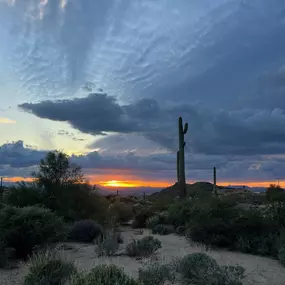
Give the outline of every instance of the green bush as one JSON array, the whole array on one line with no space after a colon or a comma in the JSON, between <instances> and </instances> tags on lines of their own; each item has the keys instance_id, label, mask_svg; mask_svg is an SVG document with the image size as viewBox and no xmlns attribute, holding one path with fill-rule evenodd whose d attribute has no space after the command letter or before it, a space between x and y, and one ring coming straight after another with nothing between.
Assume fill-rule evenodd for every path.
<instances>
[{"instance_id":1,"label":"green bush","mask_svg":"<svg viewBox=\"0 0 285 285\"><path fill-rule=\"evenodd\" d=\"M165 225L160 224L156 225L152 230L152 233L155 234L163 235L167 235L175 232L175 231L174 227L170 225Z\"/></svg>"},{"instance_id":2,"label":"green bush","mask_svg":"<svg viewBox=\"0 0 285 285\"><path fill-rule=\"evenodd\" d=\"M126 250L128 256L133 257L147 257L151 255L155 252L160 248L161 248L161 242L157 239L152 236L148 236L138 240L134 240L130 243L127 245Z\"/></svg>"},{"instance_id":3,"label":"green bush","mask_svg":"<svg viewBox=\"0 0 285 285\"><path fill-rule=\"evenodd\" d=\"M5 242L2 240L0 240L0 268L2 268L6 267L7 263L8 263L8 259L6 251L7 250Z\"/></svg>"},{"instance_id":4,"label":"green bush","mask_svg":"<svg viewBox=\"0 0 285 285\"><path fill-rule=\"evenodd\" d=\"M140 268L139 271L139 282L140 280L143 285L163 285L168 281L173 283L175 279L175 275L172 270L171 266L170 266L166 264L163 265L155 263L151 264L145 268Z\"/></svg>"},{"instance_id":5,"label":"green bush","mask_svg":"<svg viewBox=\"0 0 285 285\"><path fill-rule=\"evenodd\" d=\"M161 219L159 215L155 215L150 217L146 220L146 227L150 229L152 229L157 225L161 223Z\"/></svg>"},{"instance_id":6,"label":"green bush","mask_svg":"<svg viewBox=\"0 0 285 285\"><path fill-rule=\"evenodd\" d=\"M176 227L180 226L184 226L194 217L201 212L203 213L204 212L207 205L208 199L204 200L200 200L197 199L193 200L179 201L171 205L170 206L168 210L169 223L175 226Z\"/></svg>"},{"instance_id":7,"label":"green bush","mask_svg":"<svg viewBox=\"0 0 285 285\"><path fill-rule=\"evenodd\" d=\"M109 204L107 200L96 193L90 184L70 184L67 186L50 186L47 190L37 185L29 186L23 183L20 184L6 191L4 199L5 203L9 205L22 207L43 205L44 207L56 212L60 216L64 217L65 220L70 222L85 219L90 219L90 218L99 222L105 222L108 217L107 211Z\"/></svg>"},{"instance_id":8,"label":"green bush","mask_svg":"<svg viewBox=\"0 0 285 285\"><path fill-rule=\"evenodd\" d=\"M184 226L178 226L175 230L176 234L181 235L181 236L185 235L186 231L186 227Z\"/></svg>"},{"instance_id":9,"label":"green bush","mask_svg":"<svg viewBox=\"0 0 285 285\"><path fill-rule=\"evenodd\" d=\"M282 245L279 249L278 254L278 258L280 262L284 267L285 265L285 245Z\"/></svg>"},{"instance_id":10,"label":"green bush","mask_svg":"<svg viewBox=\"0 0 285 285\"><path fill-rule=\"evenodd\" d=\"M265 256L276 256L278 251L276 243L277 243L278 237L278 233L270 233L267 235L263 234L263 235L251 237L247 236L246 235L237 237L237 240L234 245L234 249L236 249L239 251L246 253L257 254Z\"/></svg>"},{"instance_id":11,"label":"green bush","mask_svg":"<svg viewBox=\"0 0 285 285\"><path fill-rule=\"evenodd\" d=\"M20 183L18 186L9 188L5 193L4 198L5 203L12 206L23 207L39 205L44 205L46 204L47 196L44 190L39 188L35 186L29 186L24 183Z\"/></svg>"},{"instance_id":12,"label":"green bush","mask_svg":"<svg viewBox=\"0 0 285 285\"><path fill-rule=\"evenodd\" d=\"M24 285L59 285L63 284L70 279L72 275L76 273L76 269L73 263L66 261L61 258L59 254L52 251L46 250L48 251L41 252L33 255L29 261L28 268L28 274L25 276Z\"/></svg>"},{"instance_id":13,"label":"green bush","mask_svg":"<svg viewBox=\"0 0 285 285\"><path fill-rule=\"evenodd\" d=\"M276 256L277 252L276 242L278 238L280 226L277 221L266 215L262 211L254 209L243 210L236 207L223 201L213 200L204 204L197 204L195 208L200 207L187 224L187 231L186 235L193 241L216 247L224 247L249 253L263 255Z\"/></svg>"},{"instance_id":14,"label":"green bush","mask_svg":"<svg viewBox=\"0 0 285 285\"><path fill-rule=\"evenodd\" d=\"M19 208L11 206L8 206L0 210L0 237L5 243L7 247L14 248L16 256L21 258L26 257L32 252L34 247L58 241L64 239L66 236L63 220L47 209L35 207L29 207Z\"/></svg>"},{"instance_id":15,"label":"green bush","mask_svg":"<svg viewBox=\"0 0 285 285\"><path fill-rule=\"evenodd\" d=\"M168 213L161 213L152 216L146 220L146 227L150 229L152 229L158 225L163 224L167 225L169 222Z\"/></svg>"},{"instance_id":16,"label":"green bush","mask_svg":"<svg viewBox=\"0 0 285 285\"><path fill-rule=\"evenodd\" d=\"M103 239L98 241L97 243L97 247L96 249L98 256L111 256L115 254L119 248L119 245L121 240L117 232L113 231L111 231L104 235Z\"/></svg>"},{"instance_id":17,"label":"green bush","mask_svg":"<svg viewBox=\"0 0 285 285\"><path fill-rule=\"evenodd\" d=\"M154 213L148 209L143 209L135 215L132 225L133 228L144 228L146 227L146 223L149 218L154 215Z\"/></svg>"},{"instance_id":18,"label":"green bush","mask_svg":"<svg viewBox=\"0 0 285 285\"><path fill-rule=\"evenodd\" d=\"M195 254L190 254L181 259L178 266L177 271L182 275L183 279L191 280L194 284L198 279L204 278L203 277L207 278L207 276L212 274L212 272L216 271L219 267L217 263L214 259L203 253L193 253Z\"/></svg>"},{"instance_id":19,"label":"green bush","mask_svg":"<svg viewBox=\"0 0 285 285\"><path fill-rule=\"evenodd\" d=\"M241 281L244 277L244 269L239 266L219 266L215 260L207 255L203 253L193 253L195 254L190 254L181 259L177 266L177 271L180 275L183 283L185 284L204 285L242 285Z\"/></svg>"},{"instance_id":20,"label":"green bush","mask_svg":"<svg viewBox=\"0 0 285 285\"><path fill-rule=\"evenodd\" d=\"M118 201L112 204L111 204L109 209L111 216L113 216L114 217L116 222L120 223L124 223L129 221L133 218L134 214L132 205L127 204L122 202L118 202Z\"/></svg>"},{"instance_id":21,"label":"green bush","mask_svg":"<svg viewBox=\"0 0 285 285\"><path fill-rule=\"evenodd\" d=\"M92 220L82 220L74 223L69 234L69 238L74 241L90 243L95 239L102 237L103 233L102 227L98 224Z\"/></svg>"},{"instance_id":22,"label":"green bush","mask_svg":"<svg viewBox=\"0 0 285 285\"><path fill-rule=\"evenodd\" d=\"M109 217L108 212L109 202L103 197L98 194L94 190L91 185L85 184L72 184L65 187L55 187L49 190L52 192L50 197L45 206L53 210L60 216L64 217L65 220L70 222L75 221L81 220L90 219L94 220L101 224L106 223Z\"/></svg>"},{"instance_id":23,"label":"green bush","mask_svg":"<svg viewBox=\"0 0 285 285\"><path fill-rule=\"evenodd\" d=\"M71 282L71 285L110 285L139 285L139 283L135 280L124 273L124 271L120 268L114 265L99 265L92 269L91 272L85 275L78 275L73 277Z\"/></svg>"},{"instance_id":24,"label":"green bush","mask_svg":"<svg viewBox=\"0 0 285 285\"><path fill-rule=\"evenodd\" d=\"M239 215L239 210L235 208L230 204L214 199L203 203L201 202L196 204L193 208L193 212L191 218L187 224L188 231L186 235L196 242L201 242L205 244L210 245L222 247L228 247L235 243L234 241L238 232L235 222Z\"/></svg>"}]
</instances>

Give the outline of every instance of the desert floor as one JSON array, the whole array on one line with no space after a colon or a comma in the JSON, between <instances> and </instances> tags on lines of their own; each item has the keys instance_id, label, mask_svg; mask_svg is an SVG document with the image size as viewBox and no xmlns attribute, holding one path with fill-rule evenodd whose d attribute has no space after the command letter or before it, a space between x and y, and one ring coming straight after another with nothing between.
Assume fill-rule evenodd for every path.
<instances>
[{"instance_id":1,"label":"desert floor","mask_svg":"<svg viewBox=\"0 0 285 285\"><path fill-rule=\"evenodd\" d=\"M62 253L70 260L74 261L78 268L83 271L88 270L98 264L115 264L124 268L125 272L133 276L137 276L138 269L146 263L152 262L156 260L162 263L167 262L176 257L181 257L187 254L197 252L206 252L203 247L189 244L184 237L172 234L166 236L154 235L162 241L162 247L152 259L138 260L125 256L100 258L96 257L95 246L91 244L65 243L62 247ZM214 258L222 265L242 265L246 270L247 277L244 281L245 285L250 284L285 285L285 268L277 261L272 259L222 250L220 251L207 251L207 253ZM13 284L18 285L23 284L23 279L27 270L25 264L20 263L17 268L6 270L0 270L0 285L4 285ZM133 238L141 238L147 235L151 235L149 230L144 229L143 234L137 235L134 230L128 228L124 228L122 234L124 241L123 247Z\"/></svg>"}]
</instances>

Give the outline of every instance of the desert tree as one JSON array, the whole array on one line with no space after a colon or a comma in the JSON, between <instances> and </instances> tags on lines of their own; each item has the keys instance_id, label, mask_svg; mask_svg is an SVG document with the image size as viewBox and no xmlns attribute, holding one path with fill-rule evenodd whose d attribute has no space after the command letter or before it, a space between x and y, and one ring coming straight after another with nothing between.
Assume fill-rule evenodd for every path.
<instances>
[{"instance_id":1,"label":"desert tree","mask_svg":"<svg viewBox=\"0 0 285 285\"><path fill-rule=\"evenodd\" d=\"M84 182L84 177L82 172L81 167L75 164L71 163L70 158L68 155L60 151L52 151L47 153L47 154L40 162L38 171L33 173L36 182L41 186L45 188L56 187L61 187L75 184L79 184Z\"/></svg>"}]
</instances>

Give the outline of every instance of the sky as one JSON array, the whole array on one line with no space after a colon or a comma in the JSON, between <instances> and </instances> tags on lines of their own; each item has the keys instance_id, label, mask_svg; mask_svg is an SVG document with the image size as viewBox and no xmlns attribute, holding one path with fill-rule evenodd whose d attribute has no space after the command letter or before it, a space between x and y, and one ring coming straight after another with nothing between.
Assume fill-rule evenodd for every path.
<instances>
[{"instance_id":1,"label":"sky","mask_svg":"<svg viewBox=\"0 0 285 285\"><path fill-rule=\"evenodd\" d=\"M110 186L126 186L164 187L176 182L176 152L178 148L178 116L190 124L186 137L186 177L188 182L201 181L212 181L213 166L217 168L218 184L265 186L280 179L283 184L285 156L285 0L145 0L141 1L111 0L106 1L92 0L0 0L0 175L8 181L29 180L39 161L48 151L57 149L69 154L73 162L79 164L91 183Z\"/></svg>"}]
</instances>

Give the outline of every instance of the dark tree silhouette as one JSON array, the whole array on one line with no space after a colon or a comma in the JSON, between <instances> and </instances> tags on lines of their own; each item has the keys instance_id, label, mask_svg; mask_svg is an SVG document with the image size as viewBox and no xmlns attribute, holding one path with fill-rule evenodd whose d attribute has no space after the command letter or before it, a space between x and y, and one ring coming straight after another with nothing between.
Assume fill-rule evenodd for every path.
<instances>
[{"instance_id":1,"label":"dark tree silhouette","mask_svg":"<svg viewBox=\"0 0 285 285\"><path fill-rule=\"evenodd\" d=\"M68 155L62 152L58 151L53 151L47 153L46 157L40 161L39 170L38 172L33 173L37 183L41 186L45 187L46 189L52 187L59 187L82 183L84 182L84 177L80 166L71 163Z\"/></svg>"}]
</instances>

